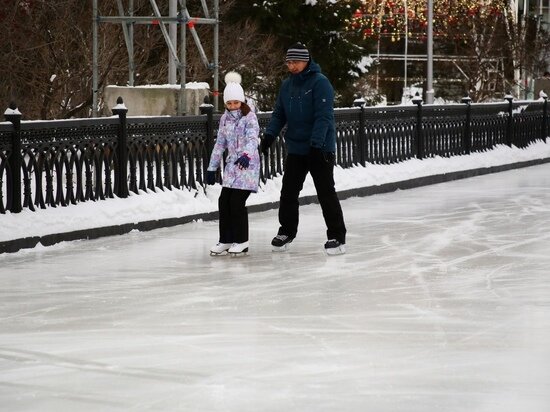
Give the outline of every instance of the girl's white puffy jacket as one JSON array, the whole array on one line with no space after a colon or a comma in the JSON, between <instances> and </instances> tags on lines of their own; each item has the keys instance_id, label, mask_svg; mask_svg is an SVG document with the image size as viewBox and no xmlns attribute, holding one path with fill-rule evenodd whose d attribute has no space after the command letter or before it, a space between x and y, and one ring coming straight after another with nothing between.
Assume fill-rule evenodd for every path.
<instances>
[{"instance_id":1,"label":"girl's white puffy jacket","mask_svg":"<svg viewBox=\"0 0 550 412\"><path fill-rule=\"evenodd\" d=\"M223 177L222 186L230 188L245 190L249 190L253 192L257 192L259 183L260 165L260 159L258 150L259 138L259 126L256 114L252 110L244 117L240 109L230 112L227 109L221 117L216 141L210 159L208 170L215 171L219 168L222 160L223 153L227 148L228 152L226 160L226 165L223 172ZM251 160L248 169L239 169L239 166L234 162L245 152Z\"/></svg>"}]
</instances>

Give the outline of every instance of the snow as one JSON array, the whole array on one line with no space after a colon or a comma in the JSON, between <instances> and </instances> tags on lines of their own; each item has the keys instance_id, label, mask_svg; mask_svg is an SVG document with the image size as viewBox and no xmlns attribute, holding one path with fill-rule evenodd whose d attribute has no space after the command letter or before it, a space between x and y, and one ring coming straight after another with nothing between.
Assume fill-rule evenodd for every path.
<instances>
[{"instance_id":1,"label":"snow","mask_svg":"<svg viewBox=\"0 0 550 412\"><path fill-rule=\"evenodd\" d=\"M18 108L13 109L8 107L5 111L4 114L5 115L21 115L21 113L18 109ZM7 122L3 122L1 123L5 123Z\"/></svg>"},{"instance_id":2,"label":"snow","mask_svg":"<svg viewBox=\"0 0 550 412\"><path fill-rule=\"evenodd\" d=\"M153 88L180 89L180 84L148 84L146 85L141 85L131 86L132 88ZM209 89L210 87L207 82L187 82L185 88L188 89ZM120 86L112 85L108 87L115 88L129 88L129 86Z\"/></svg>"},{"instance_id":3,"label":"snow","mask_svg":"<svg viewBox=\"0 0 550 412\"><path fill-rule=\"evenodd\" d=\"M26 209L17 214L8 212L0 217L0 242L28 237L69 232L86 229L161 219L188 216L217 211L217 200L222 187L218 184L195 190L169 190L136 194L131 193L128 199L117 198L94 202L84 202L66 207L49 208L33 212ZM414 159L391 165L368 164L345 169L336 166L334 173L337 191L374 186L428 176L480 168L496 166L538 159L550 158L550 139L545 142L539 141L524 149L502 145L485 152L447 158L438 157L420 160ZM280 176L261 186L259 192L249 198L247 205L259 205L278 201L282 180ZM309 175L300 194L304 196L315 195L315 189Z\"/></svg>"},{"instance_id":4,"label":"snow","mask_svg":"<svg viewBox=\"0 0 550 412\"><path fill-rule=\"evenodd\" d=\"M364 74L368 72L368 71L374 62L374 59L370 56L363 56L359 62L357 66L357 67L360 71L360 72Z\"/></svg>"},{"instance_id":5,"label":"snow","mask_svg":"<svg viewBox=\"0 0 550 412\"><path fill-rule=\"evenodd\" d=\"M128 110L124 103L119 103L115 105L112 110L126 110L126 111Z\"/></svg>"}]
</instances>

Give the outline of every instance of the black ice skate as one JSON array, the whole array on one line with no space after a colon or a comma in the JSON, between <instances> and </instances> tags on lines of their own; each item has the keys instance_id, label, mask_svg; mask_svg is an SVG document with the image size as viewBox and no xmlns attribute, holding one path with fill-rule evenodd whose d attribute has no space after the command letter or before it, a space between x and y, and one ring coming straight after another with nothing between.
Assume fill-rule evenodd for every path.
<instances>
[{"instance_id":1,"label":"black ice skate","mask_svg":"<svg viewBox=\"0 0 550 412\"><path fill-rule=\"evenodd\" d=\"M228 250L229 255L234 256L232 257L247 255L248 253L249 242L247 240L246 242L240 243L233 243L229 249Z\"/></svg>"},{"instance_id":2,"label":"black ice skate","mask_svg":"<svg viewBox=\"0 0 550 412\"><path fill-rule=\"evenodd\" d=\"M345 248L345 244L342 243L335 239L331 239L326 242L324 246L325 252L329 255L340 255L345 253L346 252Z\"/></svg>"},{"instance_id":3,"label":"black ice skate","mask_svg":"<svg viewBox=\"0 0 550 412\"><path fill-rule=\"evenodd\" d=\"M288 250L289 246L289 245L293 240L295 238L285 235L278 235L273 238L273 239L271 243L272 247L272 251L278 252L282 252Z\"/></svg>"}]
</instances>

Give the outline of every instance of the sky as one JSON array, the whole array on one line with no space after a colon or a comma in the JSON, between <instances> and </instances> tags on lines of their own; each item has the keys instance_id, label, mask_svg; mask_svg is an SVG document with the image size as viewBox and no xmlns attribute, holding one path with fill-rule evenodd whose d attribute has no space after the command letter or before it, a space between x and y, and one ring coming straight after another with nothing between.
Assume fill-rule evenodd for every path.
<instances>
[{"instance_id":1,"label":"sky","mask_svg":"<svg viewBox=\"0 0 550 412\"><path fill-rule=\"evenodd\" d=\"M134 194L125 200L117 198L94 202L90 201L64 207L38 209L34 212L27 210L17 214L9 213L0 216L0 242L28 237L62 233L85 229L169 218L175 218L209 212L217 211L217 202L221 189L220 184L196 190L171 190ZM438 157L420 160L414 159L390 165L377 165L367 163L365 167L357 166L346 169L336 167L334 173L337 191L373 186L427 176L514 163L550 157L550 137L545 142L539 141L524 149L500 145L489 151L448 158ZM262 185L257 193L250 196L247 205L255 205L278 201L282 180L280 176ZM304 196L315 195L315 190L309 174L300 195Z\"/></svg>"}]
</instances>

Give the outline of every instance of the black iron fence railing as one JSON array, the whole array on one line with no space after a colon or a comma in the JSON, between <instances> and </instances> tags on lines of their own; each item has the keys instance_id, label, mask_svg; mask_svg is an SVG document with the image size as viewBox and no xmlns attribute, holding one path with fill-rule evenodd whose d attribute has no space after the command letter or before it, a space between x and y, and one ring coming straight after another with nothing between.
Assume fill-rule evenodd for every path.
<instances>
[{"instance_id":1,"label":"black iron fence railing","mask_svg":"<svg viewBox=\"0 0 550 412\"><path fill-rule=\"evenodd\" d=\"M216 136L220 114L212 114L212 107L204 107L204 115L179 117L127 117L125 105L119 104L113 110L113 117L56 121L21 121L21 115L13 105L3 114L7 122L0 122L0 213L19 212L24 208L31 209L62 206L114 197L127 197L130 192L139 193L149 190L170 190L174 188L196 188L204 183L210 153ZM514 101L510 98L500 103L472 104L466 97L461 104L423 106L420 100L414 106L357 107L335 110L337 137L336 163L343 168L369 163L388 164L415 158L438 156L448 157L489 149L499 144L522 147L550 135L547 98L536 101ZM261 180L265 181L283 172L286 153L283 142L279 138L266 158L262 158ZM267 126L272 113L259 113L261 131Z\"/></svg>"}]
</instances>

